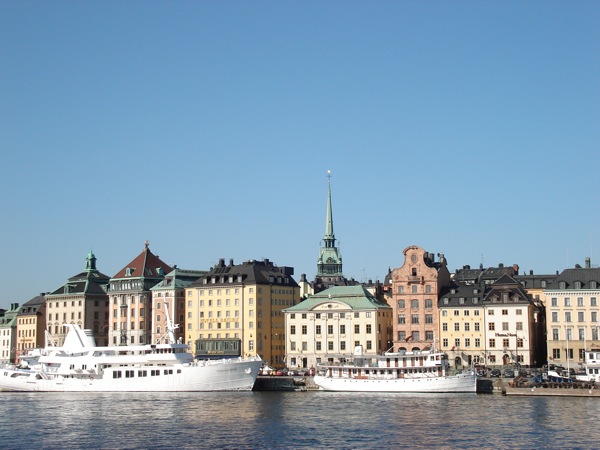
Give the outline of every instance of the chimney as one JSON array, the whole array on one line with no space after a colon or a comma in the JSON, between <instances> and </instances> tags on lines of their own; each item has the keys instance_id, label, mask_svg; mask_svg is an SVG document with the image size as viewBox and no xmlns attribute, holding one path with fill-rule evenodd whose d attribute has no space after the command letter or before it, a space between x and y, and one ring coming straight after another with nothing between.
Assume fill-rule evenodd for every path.
<instances>
[{"instance_id":1,"label":"chimney","mask_svg":"<svg viewBox=\"0 0 600 450\"><path fill-rule=\"evenodd\" d=\"M533 275L533 269L532 271L531 269L529 274L532 275Z\"/></svg>"},{"instance_id":2,"label":"chimney","mask_svg":"<svg viewBox=\"0 0 600 450\"><path fill-rule=\"evenodd\" d=\"M218 267L221 268L223 268L225 265L225 261L222 257L221 259L219 259Z\"/></svg>"},{"instance_id":3,"label":"chimney","mask_svg":"<svg viewBox=\"0 0 600 450\"><path fill-rule=\"evenodd\" d=\"M229 264L230 267L233 267L234 265L234 260L235 259L231 258Z\"/></svg>"},{"instance_id":4,"label":"chimney","mask_svg":"<svg viewBox=\"0 0 600 450\"><path fill-rule=\"evenodd\" d=\"M586 257L585 260L585 267L586 269L590 269L591 267L591 259L590 257Z\"/></svg>"}]
</instances>

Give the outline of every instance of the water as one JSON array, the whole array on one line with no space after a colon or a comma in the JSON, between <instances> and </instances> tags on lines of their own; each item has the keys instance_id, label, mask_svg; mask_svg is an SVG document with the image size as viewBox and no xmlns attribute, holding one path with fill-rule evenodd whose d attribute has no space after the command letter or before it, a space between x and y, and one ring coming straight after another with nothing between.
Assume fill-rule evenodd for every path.
<instances>
[{"instance_id":1,"label":"water","mask_svg":"<svg viewBox=\"0 0 600 450\"><path fill-rule=\"evenodd\" d=\"M48 448L272 448L276 449L311 448L377 449L388 448L599 448L600 432L597 425L600 403L598 398L522 398L468 394L372 394L317 392L164 393L94 394L70 393L12 393L0 392L0 447L13 449Z\"/></svg>"}]
</instances>

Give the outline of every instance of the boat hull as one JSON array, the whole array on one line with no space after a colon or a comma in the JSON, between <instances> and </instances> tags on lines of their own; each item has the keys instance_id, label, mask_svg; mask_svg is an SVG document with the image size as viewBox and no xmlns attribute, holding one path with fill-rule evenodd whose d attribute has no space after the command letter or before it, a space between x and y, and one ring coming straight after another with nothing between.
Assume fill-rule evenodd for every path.
<instances>
[{"instance_id":1,"label":"boat hull","mask_svg":"<svg viewBox=\"0 0 600 450\"><path fill-rule=\"evenodd\" d=\"M432 393L475 393L477 390L477 378L475 372L448 376L413 378L381 379L373 378L358 378L328 377L318 375L314 377L314 383L322 390L330 391L365 392Z\"/></svg>"},{"instance_id":2,"label":"boat hull","mask_svg":"<svg viewBox=\"0 0 600 450\"><path fill-rule=\"evenodd\" d=\"M47 392L170 392L252 390L263 361L258 358L254 360L226 360L204 364L193 364L163 367L154 366L144 367L126 367L108 369L100 376L91 374L87 376L83 375L71 376L52 375L36 370L0 369L0 390L6 391ZM120 369L129 372L132 376L115 378L114 373ZM161 372L155 376L151 376L151 372Z\"/></svg>"}]
</instances>

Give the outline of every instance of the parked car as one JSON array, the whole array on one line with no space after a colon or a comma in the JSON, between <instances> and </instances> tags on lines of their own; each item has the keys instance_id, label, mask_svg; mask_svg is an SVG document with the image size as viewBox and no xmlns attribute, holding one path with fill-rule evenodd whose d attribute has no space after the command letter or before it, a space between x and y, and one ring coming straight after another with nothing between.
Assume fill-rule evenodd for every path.
<instances>
[{"instance_id":1,"label":"parked car","mask_svg":"<svg viewBox=\"0 0 600 450\"><path fill-rule=\"evenodd\" d=\"M501 375L501 373L499 369L493 369L490 374L490 377L499 378Z\"/></svg>"},{"instance_id":2,"label":"parked car","mask_svg":"<svg viewBox=\"0 0 600 450\"><path fill-rule=\"evenodd\" d=\"M503 376L506 378L513 378L515 377L515 373L514 369L510 368L511 369L505 369L504 372Z\"/></svg>"}]
</instances>

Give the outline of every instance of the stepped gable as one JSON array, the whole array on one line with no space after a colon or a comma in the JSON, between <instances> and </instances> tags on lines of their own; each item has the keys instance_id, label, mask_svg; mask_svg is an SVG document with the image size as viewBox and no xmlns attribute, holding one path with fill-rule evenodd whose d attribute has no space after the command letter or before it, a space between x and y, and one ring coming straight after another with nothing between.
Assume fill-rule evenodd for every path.
<instances>
[{"instance_id":1,"label":"stepped gable","mask_svg":"<svg viewBox=\"0 0 600 450\"><path fill-rule=\"evenodd\" d=\"M119 271L112 279L141 278L158 278L162 279L165 275L173 270L173 268L164 262L156 255L151 252L149 248L149 243L146 241L144 250L128 264Z\"/></svg>"}]
</instances>

